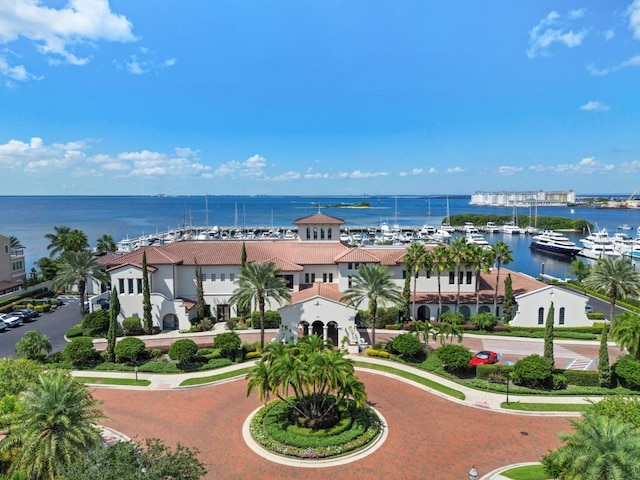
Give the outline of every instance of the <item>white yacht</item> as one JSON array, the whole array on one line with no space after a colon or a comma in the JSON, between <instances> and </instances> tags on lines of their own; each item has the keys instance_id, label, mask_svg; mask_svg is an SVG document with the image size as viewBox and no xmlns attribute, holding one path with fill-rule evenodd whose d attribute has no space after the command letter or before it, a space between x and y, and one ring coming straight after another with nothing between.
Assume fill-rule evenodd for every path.
<instances>
[{"instance_id":1,"label":"white yacht","mask_svg":"<svg viewBox=\"0 0 640 480\"><path fill-rule=\"evenodd\" d=\"M631 250L633 248L635 241L634 239L625 233L621 232L613 234L612 240L613 246L615 250L621 253L624 253Z\"/></svg>"},{"instance_id":2,"label":"white yacht","mask_svg":"<svg viewBox=\"0 0 640 480\"><path fill-rule=\"evenodd\" d=\"M520 234L522 231L520 227L514 224L516 223L513 222L509 222L505 224L504 224L501 229L502 233L511 235L516 234Z\"/></svg>"},{"instance_id":3,"label":"white yacht","mask_svg":"<svg viewBox=\"0 0 640 480\"><path fill-rule=\"evenodd\" d=\"M490 234L497 233L501 231L500 227L498 226L493 222L490 221L486 223L485 227L485 231Z\"/></svg>"},{"instance_id":4,"label":"white yacht","mask_svg":"<svg viewBox=\"0 0 640 480\"><path fill-rule=\"evenodd\" d=\"M580 240L584 247L590 248L594 245L612 245L612 240L607 231L606 228L604 228L591 233L585 238Z\"/></svg>"},{"instance_id":5,"label":"white yacht","mask_svg":"<svg viewBox=\"0 0 640 480\"><path fill-rule=\"evenodd\" d=\"M468 243L478 245L487 250L488 250L492 247L491 246L487 240L481 234L477 233L466 233L465 237Z\"/></svg>"},{"instance_id":6,"label":"white yacht","mask_svg":"<svg viewBox=\"0 0 640 480\"><path fill-rule=\"evenodd\" d=\"M574 256L580 252L581 248L563 234L552 230L545 230L538 235L533 236L530 246L531 250L539 250L547 253L559 255Z\"/></svg>"},{"instance_id":7,"label":"white yacht","mask_svg":"<svg viewBox=\"0 0 640 480\"><path fill-rule=\"evenodd\" d=\"M577 254L580 256L591 259L596 260L607 257L612 258L617 258L623 255L614 249L613 244L594 244L589 247L584 248Z\"/></svg>"},{"instance_id":8,"label":"white yacht","mask_svg":"<svg viewBox=\"0 0 640 480\"><path fill-rule=\"evenodd\" d=\"M466 235L469 234L475 234L479 233L479 230L475 227L473 223L469 222L465 222L464 225L464 232Z\"/></svg>"}]
</instances>

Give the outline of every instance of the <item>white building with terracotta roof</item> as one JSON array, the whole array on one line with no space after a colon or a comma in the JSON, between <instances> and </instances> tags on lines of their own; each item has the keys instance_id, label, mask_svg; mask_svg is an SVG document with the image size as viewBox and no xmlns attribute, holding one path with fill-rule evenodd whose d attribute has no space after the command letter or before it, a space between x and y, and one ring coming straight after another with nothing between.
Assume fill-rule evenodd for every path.
<instances>
[{"instance_id":1,"label":"white building with terracotta roof","mask_svg":"<svg viewBox=\"0 0 640 480\"><path fill-rule=\"evenodd\" d=\"M111 255L102 261L107 264L112 286L117 287L123 316L142 316L142 251L146 252L151 295L153 322L161 329L188 329L196 314L196 266L201 267L204 298L211 315L219 321L225 321L237 314L235 308L228 303L240 272L242 249L244 243L248 262L273 262L280 270L292 292L291 302L287 305L267 304L268 309L279 310L283 321L279 338L296 339L300 334L319 333L339 344L345 337L354 338L356 309L341 302L342 294L349 286L360 264L373 263L385 265L392 274L393 281L402 289L406 272L404 257L407 249L403 246L372 246L352 247L339 242L340 226L344 223L341 219L319 213L293 221L298 226L299 238L294 240L229 240L181 241L162 246L147 246L124 255ZM510 272L518 309L512 324L538 326L541 314L546 321L546 312L553 299L557 318L557 325L590 325L584 310L587 300L585 296L542 283L528 276L502 268L500 274L497 315L501 315L504 279ZM445 271L441 276L443 312L455 309L458 287L460 294L460 312L467 317L476 312L475 282L480 281L480 297L479 312L492 312L497 270L477 277L472 267L463 265L458 275ZM438 297L437 277L430 272L419 271L417 280L414 319L437 319Z\"/></svg>"}]
</instances>

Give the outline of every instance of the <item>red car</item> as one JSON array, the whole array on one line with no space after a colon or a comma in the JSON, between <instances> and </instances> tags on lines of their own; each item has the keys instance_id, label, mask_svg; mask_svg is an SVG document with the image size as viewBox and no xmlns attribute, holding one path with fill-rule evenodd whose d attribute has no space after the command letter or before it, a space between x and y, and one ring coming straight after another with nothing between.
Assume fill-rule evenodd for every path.
<instances>
[{"instance_id":1,"label":"red car","mask_svg":"<svg viewBox=\"0 0 640 480\"><path fill-rule=\"evenodd\" d=\"M469 365L472 366L476 366L482 364L492 364L497 363L499 359L497 353L492 351L480 351L470 360Z\"/></svg>"}]
</instances>

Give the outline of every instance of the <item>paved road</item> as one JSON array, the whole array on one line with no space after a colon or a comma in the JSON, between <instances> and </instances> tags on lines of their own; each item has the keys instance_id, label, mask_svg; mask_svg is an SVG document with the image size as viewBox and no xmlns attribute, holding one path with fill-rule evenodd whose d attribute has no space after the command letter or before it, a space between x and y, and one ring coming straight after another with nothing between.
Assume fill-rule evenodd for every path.
<instances>
[{"instance_id":1,"label":"paved road","mask_svg":"<svg viewBox=\"0 0 640 480\"><path fill-rule=\"evenodd\" d=\"M0 358L9 357L15 357L14 346L24 335L28 330L37 330L49 337L53 348L53 353L62 350L66 344L64 337L66 330L81 322L81 315L79 307L78 300L74 299L65 299L65 304L52 312L40 315L34 322L26 323L21 326L16 328L12 328L0 333Z\"/></svg>"}]
</instances>

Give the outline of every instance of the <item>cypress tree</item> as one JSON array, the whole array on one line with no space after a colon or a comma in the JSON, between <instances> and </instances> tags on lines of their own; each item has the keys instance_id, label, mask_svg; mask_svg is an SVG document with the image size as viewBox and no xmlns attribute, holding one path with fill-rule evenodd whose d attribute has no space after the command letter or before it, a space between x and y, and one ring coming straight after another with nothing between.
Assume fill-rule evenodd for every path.
<instances>
[{"instance_id":1,"label":"cypress tree","mask_svg":"<svg viewBox=\"0 0 640 480\"><path fill-rule=\"evenodd\" d=\"M143 320L144 330L147 335L152 334L152 322L151 309L150 292L148 274L147 267L146 250L142 257L142 277L143 311Z\"/></svg>"},{"instance_id":2,"label":"cypress tree","mask_svg":"<svg viewBox=\"0 0 640 480\"><path fill-rule=\"evenodd\" d=\"M510 274L508 274L504 282L504 289L503 312L503 322L506 323L510 322L513 318L514 312L516 305L515 300L513 295L512 280Z\"/></svg>"},{"instance_id":3,"label":"cypress tree","mask_svg":"<svg viewBox=\"0 0 640 480\"><path fill-rule=\"evenodd\" d=\"M609 361L608 348L607 344L608 338L608 325L605 321L602 332L599 351L598 366L600 386L610 388L611 386L611 369Z\"/></svg>"},{"instance_id":4,"label":"cypress tree","mask_svg":"<svg viewBox=\"0 0 640 480\"><path fill-rule=\"evenodd\" d=\"M246 264L247 258L246 246L244 240L242 244L241 259L241 267L242 267Z\"/></svg>"},{"instance_id":5,"label":"cypress tree","mask_svg":"<svg viewBox=\"0 0 640 480\"><path fill-rule=\"evenodd\" d=\"M554 365L554 345L553 347L554 333L553 331L554 327L554 306L553 302L551 302L546 321L546 327L544 341L544 352L543 356L550 361L551 365Z\"/></svg>"},{"instance_id":6,"label":"cypress tree","mask_svg":"<svg viewBox=\"0 0 640 480\"><path fill-rule=\"evenodd\" d=\"M196 291L197 298L196 311L199 319L204 319L206 311L206 306L204 298L203 290L202 273L202 269L197 263L195 269L197 292Z\"/></svg>"},{"instance_id":7,"label":"cypress tree","mask_svg":"<svg viewBox=\"0 0 640 480\"><path fill-rule=\"evenodd\" d=\"M120 312L120 305L118 295L117 288L113 287L110 300L109 321L109 327L107 333L107 353L108 361L112 362L115 361L115 350L116 340L117 322L117 318Z\"/></svg>"},{"instance_id":8,"label":"cypress tree","mask_svg":"<svg viewBox=\"0 0 640 480\"><path fill-rule=\"evenodd\" d=\"M409 265L407 265L405 280L403 288L400 306L399 310L400 318L408 321L410 317L410 303L411 287L410 285L413 268Z\"/></svg>"}]
</instances>

